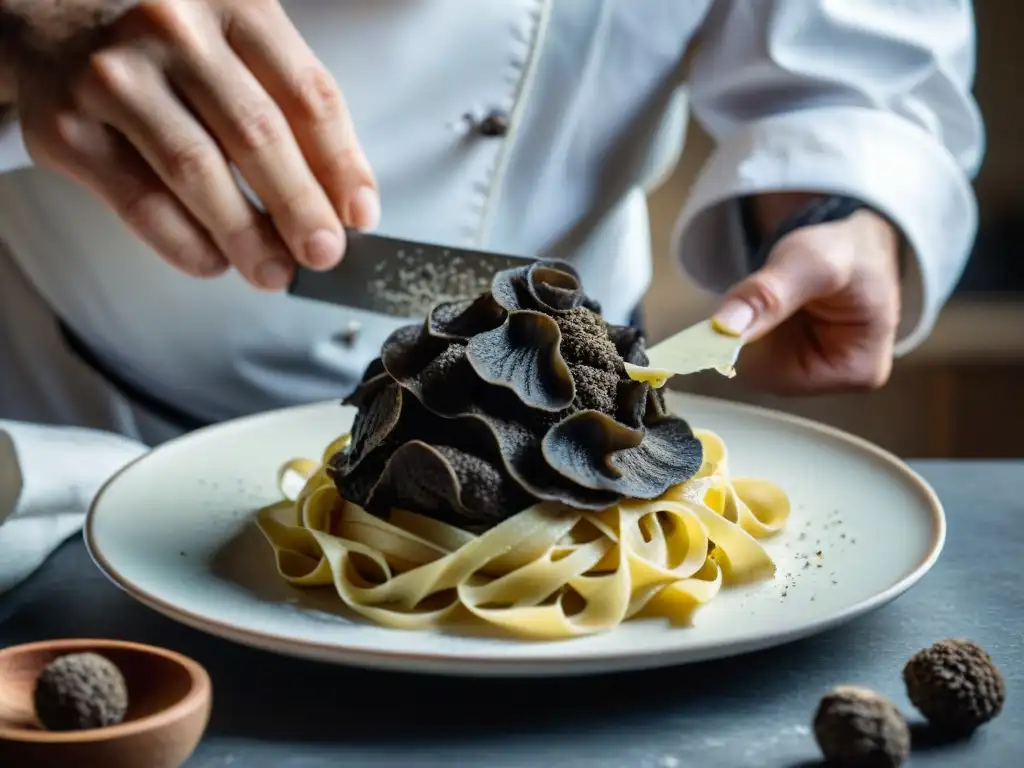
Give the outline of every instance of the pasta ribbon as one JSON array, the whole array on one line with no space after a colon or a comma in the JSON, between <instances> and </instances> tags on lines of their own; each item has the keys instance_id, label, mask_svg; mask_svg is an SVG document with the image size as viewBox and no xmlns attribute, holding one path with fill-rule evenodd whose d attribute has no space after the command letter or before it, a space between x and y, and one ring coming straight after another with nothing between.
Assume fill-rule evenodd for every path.
<instances>
[{"instance_id":1,"label":"pasta ribbon","mask_svg":"<svg viewBox=\"0 0 1024 768\"><path fill-rule=\"evenodd\" d=\"M257 524L273 548L280 575L295 587L333 587L344 605L369 620L393 628L423 630L472 622L520 639L554 640L606 631L635 616L661 617L681 626L689 624L696 609L712 600L723 586L773 578L776 566L759 541L782 529L791 511L788 495L766 479L729 477L727 448L718 434L701 429L695 433L704 448L704 462L697 475L654 500L625 500L599 512L575 510L557 503L538 503L479 535L397 508L384 520L341 498L324 469L328 458L346 445L347 435L329 446L320 462L297 458L280 469L278 483L284 499L257 512Z\"/></svg>"}]
</instances>

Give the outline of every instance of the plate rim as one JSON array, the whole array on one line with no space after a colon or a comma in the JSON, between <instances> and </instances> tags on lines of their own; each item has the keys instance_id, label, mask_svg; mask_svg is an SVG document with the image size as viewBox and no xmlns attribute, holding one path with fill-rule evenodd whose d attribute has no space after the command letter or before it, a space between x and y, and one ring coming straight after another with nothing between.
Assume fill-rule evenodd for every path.
<instances>
[{"instance_id":1,"label":"plate rim","mask_svg":"<svg viewBox=\"0 0 1024 768\"><path fill-rule=\"evenodd\" d=\"M554 675L564 676L645 669L731 657L774 647L820 633L878 609L910 590L930 571L943 551L948 529L944 507L937 493L923 476L893 453L846 430L772 408L685 392L672 392L677 397L777 420L844 443L884 462L888 468L904 476L925 501L931 521L932 537L925 554L905 576L881 591L850 606L802 624L798 629L779 629L750 638L738 638L724 644L700 648L668 648L642 654L626 654L610 649L566 662L566 657L506 658L478 658L426 652L381 651L300 639L279 633L254 630L227 622L217 621L171 603L134 584L111 564L95 539L93 527L105 494L121 477L154 454L209 431L278 417L285 413L339 405L334 399L274 409L213 424L164 442L131 461L104 482L89 505L83 528L83 537L89 557L110 582L138 602L172 620L211 636L281 655L397 672L470 676L523 676Z\"/></svg>"}]
</instances>

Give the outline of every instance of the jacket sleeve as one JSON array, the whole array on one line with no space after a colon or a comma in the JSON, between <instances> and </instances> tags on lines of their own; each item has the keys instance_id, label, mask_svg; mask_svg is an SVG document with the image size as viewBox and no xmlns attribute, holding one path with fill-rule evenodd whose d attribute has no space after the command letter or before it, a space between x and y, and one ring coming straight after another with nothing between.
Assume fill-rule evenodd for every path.
<instances>
[{"instance_id":1,"label":"jacket sleeve","mask_svg":"<svg viewBox=\"0 0 1024 768\"><path fill-rule=\"evenodd\" d=\"M860 0L848 3L829 0L716 0L703 26L691 70L690 91L693 114L715 140L716 148L698 177L676 227L674 247L686 272L703 288L721 293L747 273L737 199L751 194L784 190L840 193L860 199L888 217L900 228L913 255L906 268L897 354L905 354L926 338L968 259L977 229L977 205L970 182L985 151L983 125L971 93L975 56L975 31L971 0Z\"/></svg>"},{"instance_id":2,"label":"jacket sleeve","mask_svg":"<svg viewBox=\"0 0 1024 768\"><path fill-rule=\"evenodd\" d=\"M13 117L9 116L0 122L0 173L5 173L27 167L33 164L23 143L20 125Z\"/></svg>"},{"instance_id":3,"label":"jacket sleeve","mask_svg":"<svg viewBox=\"0 0 1024 768\"><path fill-rule=\"evenodd\" d=\"M80 529L89 506L106 479L148 450L143 444L115 434L77 428L45 426L0 419L0 594L12 587L30 574L65 540Z\"/></svg>"}]
</instances>

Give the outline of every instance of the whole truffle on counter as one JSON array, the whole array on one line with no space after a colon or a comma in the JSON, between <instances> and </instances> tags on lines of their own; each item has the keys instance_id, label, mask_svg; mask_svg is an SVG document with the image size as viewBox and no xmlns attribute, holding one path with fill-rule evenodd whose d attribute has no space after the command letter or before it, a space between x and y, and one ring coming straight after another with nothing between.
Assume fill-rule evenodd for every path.
<instances>
[{"instance_id":1,"label":"whole truffle on counter","mask_svg":"<svg viewBox=\"0 0 1024 768\"><path fill-rule=\"evenodd\" d=\"M127 686L121 673L111 661L95 653L76 653L59 657L48 665L39 676L34 693L34 703L39 720L48 730L59 731L82 730L112 726L123 721L128 705Z\"/></svg>"},{"instance_id":2,"label":"whole truffle on counter","mask_svg":"<svg viewBox=\"0 0 1024 768\"><path fill-rule=\"evenodd\" d=\"M837 686L828 692L821 700L813 722L815 736L825 758L832 765L854 768L899 768L909 756L911 739L908 725L896 706L881 695L864 688L853 686Z\"/></svg>"},{"instance_id":3,"label":"whole truffle on counter","mask_svg":"<svg viewBox=\"0 0 1024 768\"><path fill-rule=\"evenodd\" d=\"M969 734L981 725L996 717L1002 710L1006 695L1004 678L988 653L973 641L959 639L947 639L938 642L916 653L903 668L903 679L911 702L931 724L954 736Z\"/></svg>"},{"instance_id":4,"label":"whole truffle on counter","mask_svg":"<svg viewBox=\"0 0 1024 768\"><path fill-rule=\"evenodd\" d=\"M385 341L380 358L371 363L357 389L345 402L358 408L350 445L329 460L328 470L343 497L378 515L398 507L471 529L488 528L541 500L557 501L578 509L603 509L625 498L654 498L696 474L703 460L701 444L685 421L668 413L661 393L627 376L623 362L646 365L643 338L635 329L605 323L595 302L584 295L574 269L558 262L540 262L496 274L490 291L472 300L435 304L424 323L400 328Z\"/></svg>"}]
</instances>

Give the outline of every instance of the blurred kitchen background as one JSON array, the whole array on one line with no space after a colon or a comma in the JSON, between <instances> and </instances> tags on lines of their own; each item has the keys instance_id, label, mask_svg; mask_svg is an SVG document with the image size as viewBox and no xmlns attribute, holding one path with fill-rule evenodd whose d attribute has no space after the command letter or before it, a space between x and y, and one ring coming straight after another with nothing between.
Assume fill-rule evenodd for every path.
<instances>
[{"instance_id":1,"label":"blurred kitchen background","mask_svg":"<svg viewBox=\"0 0 1024 768\"><path fill-rule=\"evenodd\" d=\"M978 28L978 60L975 93L986 122L988 144L984 164L975 184L980 206L980 230L971 262L929 341L918 350L897 362L891 382L883 390L870 394L797 399L772 398L745 391L737 379L727 380L713 373L683 380L681 388L693 392L773 407L832 424L869 439L903 457L999 458L1024 456L1024 101L1020 91L1024 68L1024 47L1019 36L1024 28L1024 3L981 0L975 3ZM712 313L715 300L684 280L669 259L670 232L692 181L713 143L695 123L690 128L685 155L674 175L651 196L652 237L656 255L655 279L646 301L646 321L652 342Z\"/></svg>"}]
</instances>

